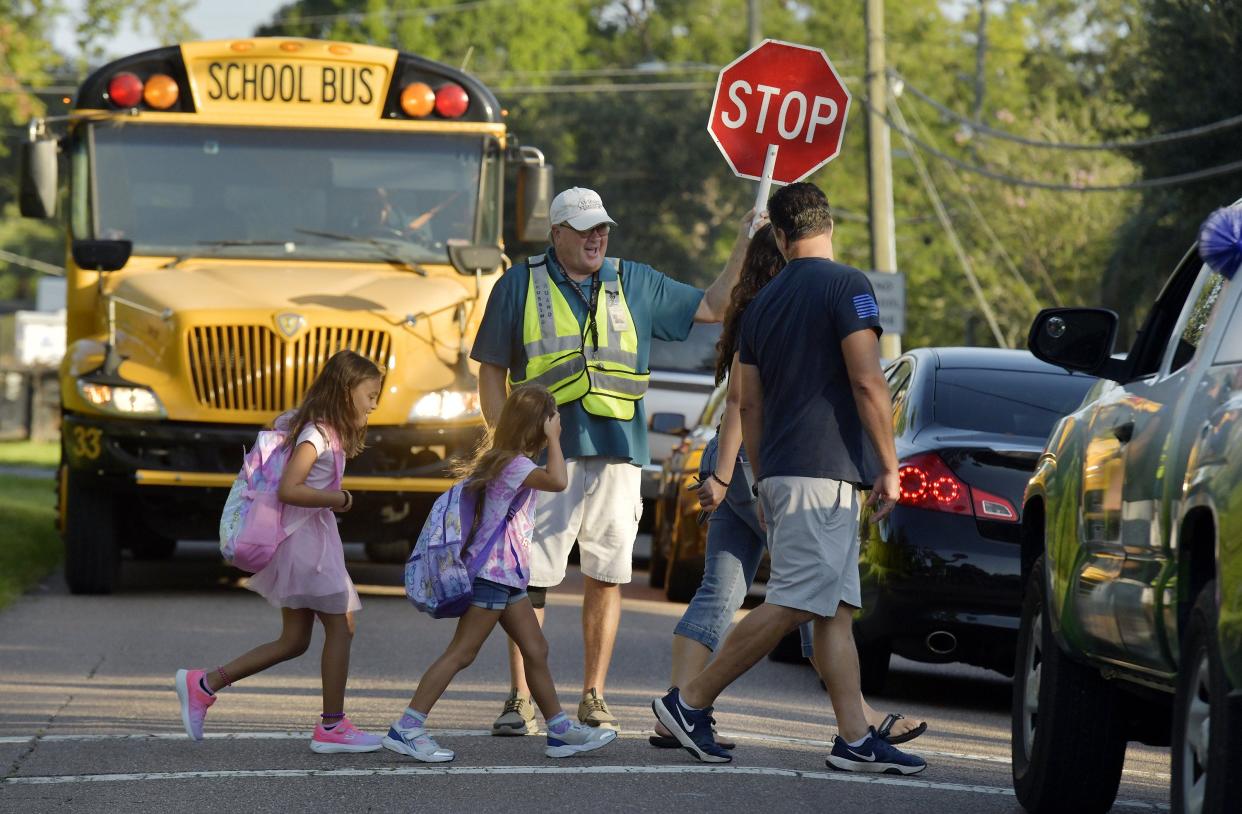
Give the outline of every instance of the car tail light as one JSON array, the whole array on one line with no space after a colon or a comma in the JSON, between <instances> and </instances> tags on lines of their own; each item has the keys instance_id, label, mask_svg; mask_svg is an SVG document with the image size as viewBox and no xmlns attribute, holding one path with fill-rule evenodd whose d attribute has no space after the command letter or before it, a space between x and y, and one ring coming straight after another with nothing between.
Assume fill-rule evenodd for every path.
<instances>
[{"instance_id":1,"label":"car tail light","mask_svg":"<svg viewBox=\"0 0 1242 814\"><path fill-rule=\"evenodd\" d=\"M1003 498L970 486L956 476L937 453L925 453L906 460L899 468L899 505L957 514L972 515L980 519L1013 522L1018 522L1018 515L1011 502Z\"/></svg>"},{"instance_id":2,"label":"car tail light","mask_svg":"<svg viewBox=\"0 0 1242 814\"><path fill-rule=\"evenodd\" d=\"M972 489L974 509L977 518L1011 522L1017 522L1019 518L1016 510L1010 502L1003 498L989 493L977 488Z\"/></svg>"},{"instance_id":3,"label":"car tail light","mask_svg":"<svg viewBox=\"0 0 1242 814\"><path fill-rule=\"evenodd\" d=\"M958 514L973 514L969 486L957 478L937 454L928 453L912 458L899 467L899 504L908 506Z\"/></svg>"}]
</instances>

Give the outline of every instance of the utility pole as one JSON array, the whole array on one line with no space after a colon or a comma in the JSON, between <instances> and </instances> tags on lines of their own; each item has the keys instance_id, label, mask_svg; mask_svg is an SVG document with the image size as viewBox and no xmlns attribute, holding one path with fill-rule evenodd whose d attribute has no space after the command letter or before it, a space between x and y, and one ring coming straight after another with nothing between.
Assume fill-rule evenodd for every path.
<instances>
[{"instance_id":1,"label":"utility pole","mask_svg":"<svg viewBox=\"0 0 1242 814\"><path fill-rule=\"evenodd\" d=\"M748 0L748 36L749 48L753 48L759 44L762 38L761 31L761 25L759 4L759 0Z\"/></svg>"},{"instance_id":2,"label":"utility pole","mask_svg":"<svg viewBox=\"0 0 1242 814\"><path fill-rule=\"evenodd\" d=\"M887 121L888 82L885 59L884 11L883 0L865 0L867 96L869 100L867 123L868 146L869 212L872 268L877 272L896 273L895 231L891 163L890 133ZM882 358L893 359L901 354L901 338L899 334L887 332L881 337L880 348Z\"/></svg>"}]
</instances>

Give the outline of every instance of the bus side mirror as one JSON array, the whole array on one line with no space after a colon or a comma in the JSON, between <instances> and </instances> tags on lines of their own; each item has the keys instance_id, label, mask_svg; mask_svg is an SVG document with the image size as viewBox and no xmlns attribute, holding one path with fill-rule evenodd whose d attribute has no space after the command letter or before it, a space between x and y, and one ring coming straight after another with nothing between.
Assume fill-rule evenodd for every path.
<instances>
[{"instance_id":1,"label":"bus side mirror","mask_svg":"<svg viewBox=\"0 0 1242 814\"><path fill-rule=\"evenodd\" d=\"M473 276L479 273L491 273L502 265L503 255L500 249L495 246L450 243L447 248L449 260L452 265L460 274Z\"/></svg>"},{"instance_id":2,"label":"bus side mirror","mask_svg":"<svg viewBox=\"0 0 1242 814\"><path fill-rule=\"evenodd\" d=\"M72 256L78 267L84 270L107 272L119 270L125 266L132 251L132 242L127 240L91 240L79 239L72 242Z\"/></svg>"},{"instance_id":3,"label":"bus side mirror","mask_svg":"<svg viewBox=\"0 0 1242 814\"><path fill-rule=\"evenodd\" d=\"M545 162L543 154L535 148L523 146L520 150L522 163L518 165L516 193L516 222L519 241L529 243L541 243L547 240L551 225L548 218L551 200L554 194L553 167Z\"/></svg>"},{"instance_id":4,"label":"bus side mirror","mask_svg":"<svg viewBox=\"0 0 1242 814\"><path fill-rule=\"evenodd\" d=\"M19 206L21 214L26 217L39 218L53 217L56 212L58 185L58 142L53 139L42 139L21 143L19 158L20 170Z\"/></svg>"}]
</instances>

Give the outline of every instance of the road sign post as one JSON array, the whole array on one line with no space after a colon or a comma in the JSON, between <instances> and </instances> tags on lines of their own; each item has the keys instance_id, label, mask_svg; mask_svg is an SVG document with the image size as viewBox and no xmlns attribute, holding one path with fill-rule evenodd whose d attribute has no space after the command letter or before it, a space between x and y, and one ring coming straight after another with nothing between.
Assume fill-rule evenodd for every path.
<instances>
[{"instance_id":1,"label":"road sign post","mask_svg":"<svg viewBox=\"0 0 1242 814\"><path fill-rule=\"evenodd\" d=\"M748 236L753 237L761 215L765 208L769 195L776 159L779 149L779 144L773 144L768 147L763 169L758 186L755 204L753 208L755 213Z\"/></svg>"}]
</instances>

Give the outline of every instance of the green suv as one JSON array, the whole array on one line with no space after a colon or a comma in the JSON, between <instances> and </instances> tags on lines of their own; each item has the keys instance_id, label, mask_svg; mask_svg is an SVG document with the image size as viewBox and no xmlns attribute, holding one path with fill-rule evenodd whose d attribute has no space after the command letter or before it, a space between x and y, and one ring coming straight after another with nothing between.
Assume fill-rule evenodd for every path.
<instances>
[{"instance_id":1,"label":"green suv","mask_svg":"<svg viewBox=\"0 0 1242 814\"><path fill-rule=\"evenodd\" d=\"M1031 812L1107 811L1116 796L1128 740L1172 746L1172 808L1174 812L1235 812L1242 797L1242 281L1231 281L1242 259L1242 203L1214 212L1156 299L1132 347L1123 355L1113 355L1118 316L1104 309L1060 308L1041 311L1030 330L1028 347L1041 360L1100 377L1077 410L1055 425L1025 493L1021 541L1024 594L1012 706L1012 769L1017 800Z\"/></svg>"}]
</instances>

